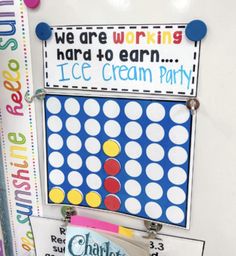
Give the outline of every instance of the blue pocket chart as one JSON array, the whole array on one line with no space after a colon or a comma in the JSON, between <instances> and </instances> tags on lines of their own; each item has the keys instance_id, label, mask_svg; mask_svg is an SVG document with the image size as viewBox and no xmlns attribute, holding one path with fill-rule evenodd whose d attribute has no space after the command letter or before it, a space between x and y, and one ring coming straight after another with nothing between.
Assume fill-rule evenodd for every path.
<instances>
[{"instance_id":1,"label":"blue pocket chart","mask_svg":"<svg viewBox=\"0 0 236 256\"><path fill-rule=\"evenodd\" d=\"M47 94L44 101L45 117L45 133L47 177L47 196L49 204L75 205L85 207L116 212L145 219L187 228L190 199L192 140L192 114L187 108L184 101L153 100L145 99L139 100L135 99L75 96Z\"/></svg>"}]
</instances>

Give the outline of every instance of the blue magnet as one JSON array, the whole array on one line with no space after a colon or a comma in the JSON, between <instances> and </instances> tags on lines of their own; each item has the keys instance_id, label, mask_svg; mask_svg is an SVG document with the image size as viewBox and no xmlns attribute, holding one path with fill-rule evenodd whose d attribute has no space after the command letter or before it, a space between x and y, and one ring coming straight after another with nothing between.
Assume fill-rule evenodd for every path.
<instances>
[{"instance_id":1,"label":"blue magnet","mask_svg":"<svg viewBox=\"0 0 236 256\"><path fill-rule=\"evenodd\" d=\"M186 30L185 28L185 33L188 39L192 41L198 41L202 40L205 36L207 32L207 27L205 23L203 21L199 20L194 20L190 22L187 25Z\"/></svg>"},{"instance_id":2,"label":"blue magnet","mask_svg":"<svg viewBox=\"0 0 236 256\"><path fill-rule=\"evenodd\" d=\"M37 36L40 40L45 41L49 39L51 37L52 33L51 28L47 23L42 22L40 23L36 26L35 32Z\"/></svg>"}]
</instances>

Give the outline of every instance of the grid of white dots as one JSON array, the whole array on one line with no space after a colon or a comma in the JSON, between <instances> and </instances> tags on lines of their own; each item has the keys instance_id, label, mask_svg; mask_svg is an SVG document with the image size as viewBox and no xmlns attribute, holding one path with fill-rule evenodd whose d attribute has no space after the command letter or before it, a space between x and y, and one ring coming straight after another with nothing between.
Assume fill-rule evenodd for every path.
<instances>
[{"instance_id":1,"label":"grid of white dots","mask_svg":"<svg viewBox=\"0 0 236 256\"><path fill-rule=\"evenodd\" d=\"M146 149L146 155L154 163L150 163L146 168L146 174L149 179L153 181L158 181L162 179L164 175L164 171L161 165L157 163L161 161L164 157L166 152L158 142L162 141L165 135L165 131L162 126L158 123L165 118L166 113L164 107L158 103L151 103L146 110L147 117L153 122L147 126L145 132L147 137L151 142ZM167 152L170 162L176 165L182 165L187 161L188 155L186 151L181 145L187 142L189 138L189 134L186 128L182 125L190 118L189 111L181 104L176 104L171 109L169 114L172 121L176 124L170 130L168 134L170 141L175 145ZM125 165L125 172L131 177L138 177L142 172L142 168L137 160L142 154L142 148L139 148L140 145L136 142L132 141L127 143L125 147L125 151L128 157L133 159L127 161ZM174 186L167 191L167 197L170 202L176 205L184 203L186 199L186 194L181 188ZM128 138L132 140L137 140L142 136L143 130L142 126L137 122L131 121L126 124L125 129L125 133ZM177 185L181 185L186 181L187 176L184 170L179 167L173 167L168 174L169 181ZM163 190L161 186L155 182L151 182L146 185L145 191L146 195L152 200L159 200L163 195ZM130 102L126 104L125 111L126 116L131 120L136 120L140 118L143 112L138 103L134 102ZM177 206L167 208L166 216L171 222L176 223L182 222L184 218L184 212ZM163 214L161 206L158 203L150 202L145 205L144 209L146 213L150 218L157 219ZM135 214L142 209L136 198L130 198L126 200L126 208L130 213ZM125 185L126 192L130 195L136 197L141 191L141 185L139 190L139 184L130 180ZM132 202L137 209L134 210L127 202ZM175 212L178 217L175 218Z\"/></svg>"},{"instance_id":2,"label":"grid of white dots","mask_svg":"<svg viewBox=\"0 0 236 256\"><path fill-rule=\"evenodd\" d=\"M166 210L165 214L169 221L177 224L182 222L184 218L184 213L179 206L186 201L186 195L183 189L177 186L183 185L187 180L187 174L180 166L187 162L188 157L188 153L181 145L185 144L189 138L189 133L183 125L189 120L190 114L189 110L182 104L175 104L168 114L162 104L155 102L148 105L145 112L137 101L129 101L124 108L124 113L129 120L124 128L125 135L131 140L124 145L124 150L129 159L125 164L125 172L132 178L139 177L144 170L150 181L144 189L146 195L152 200L159 200L163 195L163 190L161 186L154 182L161 180L164 175L164 171L160 163L166 154L170 162L175 165L168 172L168 179L174 185L167 190L167 198L173 205ZM72 169L67 176L68 181L73 187L79 187L84 183L82 175L78 171L82 166L82 158L76 153L82 148L82 142L76 134L80 132L81 128L80 120L75 116L80 112L82 107L89 118L84 122L84 129L89 136L96 136L100 133L102 128L99 122L95 118L101 111L108 119L105 123L103 129L107 136L111 138L115 138L119 136L123 128L115 119L120 115L121 109L118 103L114 100L107 100L102 106L94 99L87 99L82 106L75 98L68 98L64 104L64 109L69 116L66 120L65 125L57 114L62 110L62 103L55 97L50 97L46 103L47 110L52 114L47 121L48 128L52 133L48 138L48 144L51 149L56 150L60 150L65 144L71 153L66 159L68 166ZM84 143L87 152L91 154L85 161L87 169L92 172L87 176L86 181L87 185L90 189L97 190L102 186L101 178L95 173L101 170L102 164L98 157L92 155L98 153L101 149L101 145L98 139L93 137L88 137ZM132 214L138 214L142 208L141 204L137 198L143 190L138 181L134 179L126 180L124 187L127 193L130 197L125 200L125 209ZM62 154L58 152L52 152L48 158L49 163L54 169L50 172L49 179L54 185L61 185L66 178L60 168L64 164L65 160ZM163 214L161 206L155 202L147 202L144 207L147 216L153 219L158 219ZM159 124L164 118L167 113L175 124L168 132ZM166 135L170 140L174 144L167 153L159 143L163 140ZM142 167L138 160L144 152L151 162L146 168ZM146 149L141 146L137 141L144 133L150 142ZM64 144L63 138L58 134L64 126L71 135L67 139ZM140 123L140 119L144 113L151 122L145 129Z\"/></svg>"}]
</instances>

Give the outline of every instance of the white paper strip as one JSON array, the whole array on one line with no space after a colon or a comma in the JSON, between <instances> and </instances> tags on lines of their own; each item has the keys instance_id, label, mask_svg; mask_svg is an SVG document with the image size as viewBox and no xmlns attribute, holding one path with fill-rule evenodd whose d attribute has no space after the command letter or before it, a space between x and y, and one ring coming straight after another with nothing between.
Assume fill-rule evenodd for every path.
<instances>
[{"instance_id":1,"label":"white paper strip","mask_svg":"<svg viewBox=\"0 0 236 256\"><path fill-rule=\"evenodd\" d=\"M27 15L23 0L12 0L10 1L2 1L0 6L1 14L6 13L0 16L0 57L1 61L0 70L0 93L1 97L0 104L0 129L5 177L9 213L13 242L14 255L29 255L34 249L33 237L29 223L28 215L41 215L42 211L38 159L38 153L35 122L35 112L34 105L27 104L24 100L24 94L28 90L32 96L33 89L31 69L31 61Z\"/></svg>"}]
</instances>

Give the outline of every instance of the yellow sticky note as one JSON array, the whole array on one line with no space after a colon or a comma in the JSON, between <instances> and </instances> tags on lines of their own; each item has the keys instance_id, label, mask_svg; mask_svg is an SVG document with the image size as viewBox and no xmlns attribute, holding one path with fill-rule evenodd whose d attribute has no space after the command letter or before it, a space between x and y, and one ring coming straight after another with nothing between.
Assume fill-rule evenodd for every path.
<instances>
[{"instance_id":1,"label":"yellow sticky note","mask_svg":"<svg viewBox=\"0 0 236 256\"><path fill-rule=\"evenodd\" d=\"M134 235L134 234L133 230L120 226L119 227L118 233L127 237L133 237Z\"/></svg>"}]
</instances>

